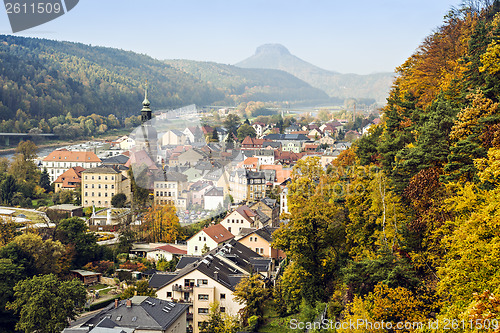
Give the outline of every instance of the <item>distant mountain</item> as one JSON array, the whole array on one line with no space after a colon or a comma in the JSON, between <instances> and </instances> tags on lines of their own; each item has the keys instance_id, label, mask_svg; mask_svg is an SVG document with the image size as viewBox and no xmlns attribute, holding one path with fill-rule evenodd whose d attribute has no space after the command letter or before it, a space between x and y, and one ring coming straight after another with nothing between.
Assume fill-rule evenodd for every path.
<instances>
[{"instance_id":1,"label":"distant mountain","mask_svg":"<svg viewBox=\"0 0 500 333\"><path fill-rule=\"evenodd\" d=\"M259 101L314 101L323 102L329 100L329 96L323 91L310 85L285 71L272 69L249 69L228 65L211 62L203 62L187 60L165 60L168 65L185 72L200 80L208 83L223 91L228 96L225 101L230 102Z\"/></svg>"},{"instance_id":2,"label":"distant mountain","mask_svg":"<svg viewBox=\"0 0 500 333\"><path fill-rule=\"evenodd\" d=\"M327 92L329 96L340 98L371 98L380 103L385 103L385 99L388 95L394 77L394 73L381 73L365 75L349 74L341 74L337 72L329 71L320 68L301 59L290 53L288 49L282 45L278 44L266 44L257 48L255 54L235 65L242 68L255 68L278 69L283 70L293 75L315 87Z\"/></svg>"}]
</instances>

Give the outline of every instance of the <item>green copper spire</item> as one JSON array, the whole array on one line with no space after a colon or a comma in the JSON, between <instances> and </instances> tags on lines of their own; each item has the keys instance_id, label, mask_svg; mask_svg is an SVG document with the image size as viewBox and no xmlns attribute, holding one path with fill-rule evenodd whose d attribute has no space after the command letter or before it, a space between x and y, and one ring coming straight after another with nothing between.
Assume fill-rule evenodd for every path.
<instances>
[{"instance_id":1,"label":"green copper spire","mask_svg":"<svg viewBox=\"0 0 500 333\"><path fill-rule=\"evenodd\" d=\"M142 123L144 123L152 119L152 112L150 108L150 103L147 97L148 87L147 82L146 80L145 98L142 104L143 104L143 107L141 111L141 119Z\"/></svg>"},{"instance_id":2,"label":"green copper spire","mask_svg":"<svg viewBox=\"0 0 500 333\"><path fill-rule=\"evenodd\" d=\"M149 107L150 105L150 103L147 96L148 92L148 84L146 79L145 95L145 98L143 102L143 106L145 107Z\"/></svg>"}]
</instances>

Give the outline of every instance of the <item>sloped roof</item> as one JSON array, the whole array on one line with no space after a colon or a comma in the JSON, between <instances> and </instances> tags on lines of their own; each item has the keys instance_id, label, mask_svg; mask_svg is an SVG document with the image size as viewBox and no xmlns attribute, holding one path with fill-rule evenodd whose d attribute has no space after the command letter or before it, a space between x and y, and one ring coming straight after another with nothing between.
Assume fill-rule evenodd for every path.
<instances>
[{"instance_id":1,"label":"sloped roof","mask_svg":"<svg viewBox=\"0 0 500 333\"><path fill-rule=\"evenodd\" d=\"M210 196L224 196L223 189L223 187L213 187L213 188L205 193L205 197Z\"/></svg>"},{"instance_id":2,"label":"sloped roof","mask_svg":"<svg viewBox=\"0 0 500 333\"><path fill-rule=\"evenodd\" d=\"M69 184L72 183L81 183L81 173L85 170L83 167L77 166L78 167L73 167L67 170L62 174L55 180L55 183L62 183L62 187L65 188L76 188L76 184Z\"/></svg>"},{"instance_id":3,"label":"sloped roof","mask_svg":"<svg viewBox=\"0 0 500 333\"><path fill-rule=\"evenodd\" d=\"M152 288L159 289L161 288L175 278L178 275L175 273L154 273L151 277L149 281L149 286Z\"/></svg>"},{"instance_id":4,"label":"sloped roof","mask_svg":"<svg viewBox=\"0 0 500 333\"><path fill-rule=\"evenodd\" d=\"M54 161L59 162L59 161L70 162L79 162L83 163L96 162L100 164L101 160L94 152L82 151L69 151L66 149L62 149L58 150L53 150L48 156L43 159L43 161L48 162Z\"/></svg>"},{"instance_id":5,"label":"sloped roof","mask_svg":"<svg viewBox=\"0 0 500 333\"><path fill-rule=\"evenodd\" d=\"M204 232L217 243L219 244L235 237L232 235L223 225L219 224L215 224L203 229Z\"/></svg>"},{"instance_id":6,"label":"sloped roof","mask_svg":"<svg viewBox=\"0 0 500 333\"><path fill-rule=\"evenodd\" d=\"M178 254L182 255L183 254L187 254L187 251L185 250L180 249L169 244L165 244L167 245L160 246L154 249L156 250L160 250L174 254Z\"/></svg>"},{"instance_id":7,"label":"sloped roof","mask_svg":"<svg viewBox=\"0 0 500 333\"><path fill-rule=\"evenodd\" d=\"M82 326L95 326L105 318L107 318L121 327L130 328L135 328L139 330L166 330L184 313L188 311L189 305L170 302L151 297L139 296L135 296L130 299L132 306L128 307L126 305L127 300L119 301L117 308L113 302L97 314L85 322Z\"/></svg>"}]
</instances>

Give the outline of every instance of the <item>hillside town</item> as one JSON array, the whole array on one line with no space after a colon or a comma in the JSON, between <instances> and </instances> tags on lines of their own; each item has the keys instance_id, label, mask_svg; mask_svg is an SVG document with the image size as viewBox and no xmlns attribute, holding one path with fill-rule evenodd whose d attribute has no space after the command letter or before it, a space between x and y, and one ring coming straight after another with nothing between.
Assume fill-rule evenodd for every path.
<instances>
[{"instance_id":1,"label":"hillside town","mask_svg":"<svg viewBox=\"0 0 500 333\"><path fill-rule=\"evenodd\" d=\"M137 201L139 187L145 195L142 207L174 207L181 226L200 225L196 232L185 240L177 239L173 242L133 242L128 248L126 263L137 262L130 267L104 271L93 263L71 270L71 274L80 279L85 286L101 285L116 293L130 288L132 281L147 281L151 296L137 296L121 301L115 297L107 297L103 310L91 316L83 316L63 332L87 332L97 327L110 328L117 332L148 325L151 332L202 332L203 325L210 319L209 309L211 304L218 303L220 312L237 318L246 304L233 295L242 278L258 275L265 286L272 286L287 262L285 252L273 245L273 233L287 220L288 208L287 200L288 186L293 176L293 166L309 157L315 157L325 170L336 157L351 146L352 142L380 121L376 117L359 132L345 129L346 121L333 119L323 123L315 121L305 125L293 124L281 130L274 124L265 124L259 121L235 123L233 129L199 124L162 130L164 123L174 123L180 119L193 118L193 108L156 113L154 117L146 94L140 114L142 124L130 134L106 141L94 141L56 149L34 161L42 173L47 174L55 195L70 198L36 213L43 215L43 221L35 224L13 207L4 207L1 214L4 218L23 223L24 230L57 228L58 221L53 221L47 216L75 217L84 221L88 232L98 234L98 245L115 246L121 239L125 223L132 230L140 230L145 218ZM236 136L244 126L250 132L241 139ZM90 309L97 300L95 290L87 304ZM153 319L146 324L139 319L145 312ZM231 111L222 109L219 113L231 118ZM158 269L165 262L171 266L167 271ZM339 140L340 135L351 140ZM122 280L123 274L130 277Z\"/></svg>"}]
</instances>

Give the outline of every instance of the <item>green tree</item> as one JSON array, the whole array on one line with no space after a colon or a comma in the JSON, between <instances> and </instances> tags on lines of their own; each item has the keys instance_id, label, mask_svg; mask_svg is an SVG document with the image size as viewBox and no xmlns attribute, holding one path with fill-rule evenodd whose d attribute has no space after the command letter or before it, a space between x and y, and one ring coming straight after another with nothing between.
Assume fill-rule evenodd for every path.
<instances>
[{"instance_id":1,"label":"green tree","mask_svg":"<svg viewBox=\"0 0 500 333\"><path fill-rule=\"evenodd\" d=\"M242 141L248 136L252 137L250 138L255 138L256 136L256 132L254 128L250 125L248 124L244 124L240 126L237 131L237 138L241 141Z\"/></svg>"},{"instance_id":2,"label":"green tree","mask_svg":"<svg viewBox=\"0 0 500 333\"><path fill-rule=\"evenodd\" d=\"M125 205L127 198L125 194L121 193L117 193L112 197L111 202L112 206L116 208L123 208Z\"/></svg>"},{"instance_id":3,"label":"green tree","mask_svg":"<svg viewBox=\"0 0 500 333\"><path fill-rule=\"evenodd\" d=\"M61 281L53 274L37 276L18 282L14 288L14 301L7 304L7 308L13 311L21 317L16 325L16 329L25 332L38 332L57 333L62 331L65 327L69 326L70 320L74 320L77 315L77 308L83 306L86 299L86 291L80 280Z\"/></svg>"},{"instance_id":4,"label":"green tree","mask_svg":"<svg viewBox=\"0 0 500 333\"><path fill-rule=\"evenodd\" d=\"M224 126L228 132L229 133L237 134L236 133L236 131L240 123L240 118L238 115L232 114L230 114L224 119L223 124Z\"/></svg>"},{"instance_id":5,"label":"green tree","mask_svg":"<svg viewBox=\"0 0 500 333\"><path fill-rule=\"evenodd\" d=\"M55 234L55 238L64 244L73 246L75 250L75 255L73 258L73 267L81 267L90 262L95 260L99 252L99 247L96 242L98 237L93 233L88 233L86 223L78 217L71 217L60 221L56 228Z\"/></svg>"},{"instance_id":6,"label":"green tree","mask_svg":"<svg viewBox=\"0 0 500 333\"><path fill-rule=\"evenodd\" d=\"M219 142L219 140L218 133L216 128L215 127L212 133L212 136L210 140L210 142Z\"/></svg>"},{"instance_id":7,"label":"green tree","mask_svg":"<svg viewBox=\"0 0 500 333\"><path fill-rule=\"evenodd\" d=\"M0 290L2 291L0 294L0 331L14 331L14 327L16 322L16 319L11 312L6 310L5 307L7 303L13 301L14 290L13 289L17 281L21 280L23 278L24 268L16 264L10 259L0 259Z\"/></svg>"},{"instance_id":8,"label":"green tree","mask_svg":"<svg viewBox=\"0 0 500 333\"><path fill-rule=\"evenodd\" d=\"M50 192L51 190L50 178L47 170L44 167L44 169L41 173L39 182L39 186L43 189L44 189L46 193Z\"/></svg>"},{"instance_id":9,"label":"green tree","mask_svg":"<svg viewBox=\"0 0 500 333\"><path fill-rule=\"evenodd\" d=\"M0 184L0 194L2 202L3 203L7 205L10 205L13 197L16 192L18 188L16 183L16 179L11 175L8 175Z\"/></svg>"}]
</instances>

